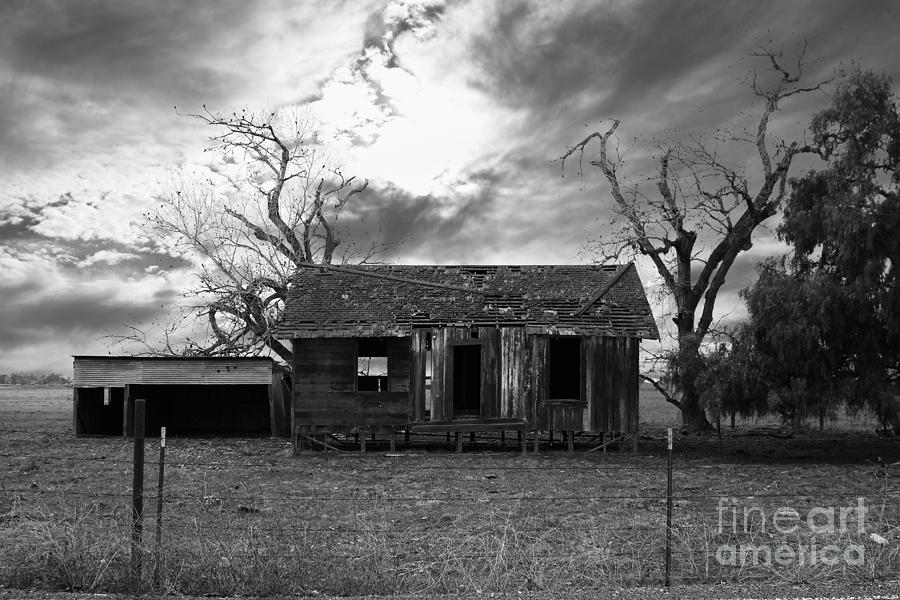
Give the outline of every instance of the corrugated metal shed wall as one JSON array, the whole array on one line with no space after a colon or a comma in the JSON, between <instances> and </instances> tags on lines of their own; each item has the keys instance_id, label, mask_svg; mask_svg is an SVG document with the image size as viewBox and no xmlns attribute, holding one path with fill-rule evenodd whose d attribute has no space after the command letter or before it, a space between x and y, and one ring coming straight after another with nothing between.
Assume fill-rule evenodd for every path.
<instances>
[{"instance_id":1,"label":"corrugated metal shed wall","mask_svg":"<svg viewBox=\"0 0 900 600\"><path fill-rule=\"evenodd\" d=\"M202 385L253 384L271 385L273 364L269 359L230 359L226 360L178 359L144 359L137 357L130 359L108 359L100 357L74 357L74 387L123 387L127 384L169 384Z\"/></svg>"}]
</instances>

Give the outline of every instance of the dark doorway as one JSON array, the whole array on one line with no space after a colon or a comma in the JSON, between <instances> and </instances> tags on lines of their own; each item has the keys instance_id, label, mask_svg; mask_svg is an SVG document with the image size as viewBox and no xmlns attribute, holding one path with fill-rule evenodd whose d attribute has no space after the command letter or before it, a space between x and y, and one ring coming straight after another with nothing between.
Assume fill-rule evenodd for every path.
<instances>
[{"instance_id":1,"label":"dark doorway","mask_svg":"<svg viewBox=\"0 0 900 600\"><path fill-rule=\"evenodd\" d=\"M481 345L460 345L453 347L453 408L454 416L478 416L480 411L481 365Z\"/></svg>"},{"instance_id":2,"label":"dark doorway","mask_svg":"<svg viewBox=\"0 0 900 600\"><path fill-rule=\"evenodd\" d=\"M107 435L122 435L123 431L124 399L124 388L108 388L108 393L104 394L104 388L78 388L74 391L77 396L76 429L76 434Z\"/></svg>"},{"instance_id":3,"label":"dark doorway","mask_svg":"<svg viewBox=\"0 0 900 600\"><path fill-rule=\"evenodd\" d=\"M549 399L557 399L580 400L580 379L580 338L551 338L549 342Z\"/></svg>"},{"instance_id":4,"label":"dark doorway","mask_svg":"<svg viewBox=\"0 0 900 600\"><path fill-rule=\"evenodd\" d=\"M144 398L147 402L147 436L159 436L161 426L166 426L168 436L258 436L271 434L268 386L262 385L133 385L131 392L131 399Z\"/></svg>"}]
</instances>

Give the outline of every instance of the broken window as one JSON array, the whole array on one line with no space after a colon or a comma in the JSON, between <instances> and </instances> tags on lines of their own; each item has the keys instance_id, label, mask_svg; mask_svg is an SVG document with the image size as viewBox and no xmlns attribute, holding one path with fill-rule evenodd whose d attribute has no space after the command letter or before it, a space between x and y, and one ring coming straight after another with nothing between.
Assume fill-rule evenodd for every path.
<instances>
[{"instance_id":1,"label":"broken window","mask_svg":"<svg viewBox=\"0 0 900 600\"><path fill-rule=\"evenodd\" d=\"M580 338L550 338L548 349L549 375L549 399L558 399L581 400L580 387L581 376L580 369Z\"/></svg>"},{"instance_id":2,"label":"broken window","mask_svg":"<svg viewBox=\"0 0 900 600\"><path fill-rule=\"evenodd\" d=\"M388 377L388 340L383 338L358 339L357 360L357 391L389 392Z\"/></svg>"}]
</instances>

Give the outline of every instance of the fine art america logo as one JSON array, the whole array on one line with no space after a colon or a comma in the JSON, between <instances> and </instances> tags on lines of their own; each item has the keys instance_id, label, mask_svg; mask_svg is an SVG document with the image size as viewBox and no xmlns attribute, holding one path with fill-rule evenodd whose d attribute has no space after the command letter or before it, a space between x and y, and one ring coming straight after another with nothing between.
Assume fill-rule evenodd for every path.
<instances>
[{"instance_id":1,"label":"fine art america logo","mask_svg":"<svg viewBox=\"0 0 900 600\"><path fill-rule=\"evenodd\" d=\"M741 542L721 545L717 547L715 555L719 564L727 566L762 565L795 565L806 566L843 564L850 566L864 565L865 559L865 549L862 544L850 542L848 538L856 534L860 540L865 534L865 519L867 510L864 498L857 498L856 506L838 507L812 507L804 514L794 508L785 506L768 510L759 506L739 506L736 498L719 498L718 509L718 534L792 535L798 542L762 543ZM817 536L831 543L817 543Z\"/></svg>"}]
</instances>

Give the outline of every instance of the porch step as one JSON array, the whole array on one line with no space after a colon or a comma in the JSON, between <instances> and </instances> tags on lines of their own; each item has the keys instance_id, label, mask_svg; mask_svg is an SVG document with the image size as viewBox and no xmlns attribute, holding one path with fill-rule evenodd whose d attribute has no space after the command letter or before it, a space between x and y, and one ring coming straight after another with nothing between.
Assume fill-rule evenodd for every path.
<instances>
[{"instance_id":1,"label":"porch step","mask_svg":"<svg viewBox=\"0 0 900 600\"><path fill-rule=\"evenodd\" d=\"M527 430L527 425L524 419L498 418L481 419L477 418L461 418L452 420L434 421L418 421L410 424L412 432L434 433L453 432L477 432L511 430Z\"/></svg>"}]
</instances>

